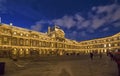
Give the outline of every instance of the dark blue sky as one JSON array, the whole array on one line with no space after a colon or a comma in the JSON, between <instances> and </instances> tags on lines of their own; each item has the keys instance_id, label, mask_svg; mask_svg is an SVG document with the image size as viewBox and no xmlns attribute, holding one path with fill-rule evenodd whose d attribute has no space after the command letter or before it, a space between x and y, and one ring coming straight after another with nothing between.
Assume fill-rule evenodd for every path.
<instances>
[{"instance_id":1,"label":"dark blue sky","mask_svg":"<svg viewBox=\"0 0 120 76\"><path fill-rule=\"evenodd\" d=\"M120 32L120 0L0 0L0 16L2 19L2 23L6 23L8 24L12 22L13 24L13 25L25 28L43 32L46 32L48 26L52 26L55 24L59 25L65 32L67 38L76 40L80 41L82 40L86 40L103 37L108 36L110 36L119 32Z\"/></svg>"}]
</instances>

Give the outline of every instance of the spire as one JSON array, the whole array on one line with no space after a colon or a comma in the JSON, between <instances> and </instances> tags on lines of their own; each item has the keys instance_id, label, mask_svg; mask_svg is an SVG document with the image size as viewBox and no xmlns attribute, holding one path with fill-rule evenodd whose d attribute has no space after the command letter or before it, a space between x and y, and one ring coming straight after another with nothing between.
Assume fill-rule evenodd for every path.
<instances>
[{"instance_id":1,"label":"spire","mask_svg":"<svg viewBox=\"0 0 120 76\"><path fill-rule=\"evenodd\" d=\"M50 25L48 28L48 34L50 34Z\"/></svg>"}]
</instances>

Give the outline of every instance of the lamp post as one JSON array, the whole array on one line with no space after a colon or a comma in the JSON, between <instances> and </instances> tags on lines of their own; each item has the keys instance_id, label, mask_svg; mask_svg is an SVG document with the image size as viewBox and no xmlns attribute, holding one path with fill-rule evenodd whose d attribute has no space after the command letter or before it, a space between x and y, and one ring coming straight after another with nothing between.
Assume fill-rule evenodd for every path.
<instances>
[{"instance_id":1,"label":"lamp post","mask_svg":"<svg viewBox=\"0 0 120 76\"><path fill-rule=\"evenodd\" d=\"M32 31L30 29L29 34L30 39L29 37L30 44L29 42L30 50L30 56L32 56L32 51L31 53L32 45L31 34Z\"/></svg>"},{"instance_id":2,"label":"lamp post","mask_svg":"<svg viewBox=\"0 0 120 76\"><path fill-rule=\"evenodd\" d=\"M11 36L10 38L11 40L10 46L11 44L11 49L9 53L9 57L12 58L12 25L10 24Z\"/></svg>"}]
</instances>

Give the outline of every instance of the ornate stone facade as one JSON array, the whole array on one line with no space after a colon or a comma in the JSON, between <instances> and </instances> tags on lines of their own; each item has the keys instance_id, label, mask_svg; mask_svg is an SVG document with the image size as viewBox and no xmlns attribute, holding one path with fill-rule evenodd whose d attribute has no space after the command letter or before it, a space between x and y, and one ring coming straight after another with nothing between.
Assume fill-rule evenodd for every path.
<instances>
[{"instance_id":1,"label":"ornate stone facade","mask_svg":"<svg viewBox=\"0 0 120 76\"><path fill-rule=\"evenodd\" d=\"M35 31L22 28L14 26L13 26L6 24L0 24L0 57L18 57L16 58L23 57L37 56L44 55L60 55L73 54L77 54L93 52L98 52L96 53L102 52L104 53L108 51L113 51L119 49L120 49L120 33L117 34L109 37L102 38L96 39L85 41L78 42L74 40L72 40L65 38L65 34L63 30L59 27L55 25L53 28L48 27L48 31L47 33L43 33Z\"/></svg>"},{"instance_id":2,"label":"ornate stone facade","mask_svg":"<svg viewBox=\"0 0 120 76\"><path fill-rule=\"evenodd\" d=\"M114 52L119 49L120 49L120 33L119 33L115 34L115 35L103 38L96 39L85 41L79 42L80 44L80 50L86 52L84 53L93 52L97 52L95 53L104 52L102 53L110 52Z\"/></svg>"}]
</instances>

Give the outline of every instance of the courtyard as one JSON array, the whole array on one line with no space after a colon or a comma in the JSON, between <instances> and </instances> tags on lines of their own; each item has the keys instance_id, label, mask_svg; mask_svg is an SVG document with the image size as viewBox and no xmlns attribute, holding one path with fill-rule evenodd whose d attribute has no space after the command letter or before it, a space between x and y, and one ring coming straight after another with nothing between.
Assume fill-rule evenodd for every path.
<instances>
[{"instance_id":1,"label":"courtyard","mask_svg":"<svg viewBox=\"0 0 120 76\"><path fill-rule=\"evenodd\" d=\"M0 62L5 62L5 74L2 76L117 76L117 66L115 62L110 60L110 58L108 56L104 55L103 54L102 58L99 58L99 56L94 56L93 60L92 61L89 57L89 55L80 55L76 56L70 55L72 56L48 56L34 57L28 58L18 59L18 61L14 61L8 58L0 58Z\"/></svg>"}]
</instances>

